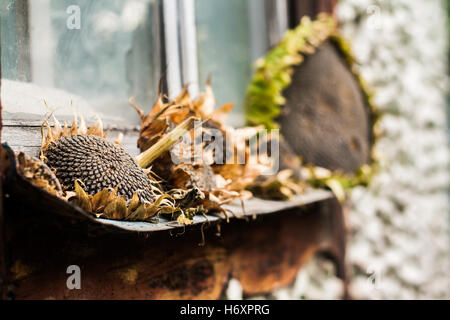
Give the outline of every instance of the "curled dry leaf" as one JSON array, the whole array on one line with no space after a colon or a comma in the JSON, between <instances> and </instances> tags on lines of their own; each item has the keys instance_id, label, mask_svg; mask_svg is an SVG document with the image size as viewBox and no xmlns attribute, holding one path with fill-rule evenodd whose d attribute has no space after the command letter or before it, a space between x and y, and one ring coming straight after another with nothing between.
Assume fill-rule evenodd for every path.
<instances>
[{"instance_id":1,"label":"curled dry leaf","mask_svg":"<svg viewBox=\"0 0 450 320\"><path fill-rule=\"evenodd\" d=\"M20 174L37 187L44 189L50 193L56 196L63 196L63 191L59 181L55 175L47 165L39 160L31 157L22 152L21 152L16 155L17 164L17 168Z\"/></svg>"},{"instance_id":2,"label":"curled dry leaf","mask_svg":"<svg viewBox=\"0 0 450 320\"><path fill-rule=\"evenodd\" d=\"M301 184L297 181L292 178L293 173L291 169L286 169L281 171L277 174L273 176L261 176L252 184L247 186L248 190L257 196L264 199L285 200L290 199L293 195L298 194L304 192L305 186Z\"/></svg>"}]
</instances>

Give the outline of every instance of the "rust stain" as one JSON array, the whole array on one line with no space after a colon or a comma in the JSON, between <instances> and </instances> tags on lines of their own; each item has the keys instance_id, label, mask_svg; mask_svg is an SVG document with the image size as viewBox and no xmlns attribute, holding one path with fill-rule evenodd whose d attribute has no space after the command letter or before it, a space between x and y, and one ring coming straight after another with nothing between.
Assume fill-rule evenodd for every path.
<instances>
[{"instance_id":1,"label":"rust stain","mask_svg":"<svg viewBox=\"0 0 450 320\"><path fill-rule=\"evenodd\" d=\"M33 272L33 268L31 266L25 265L22 261L18 260L17 259L11 268L10 267L10 272L12 273L14 281L15 280L20 280L26 277L32 273Z\"/></svg>"},{"instance_id":2,"label":"rust stain","mask_svg":"<svg viewBox=\"0 0 450 320\"><path fill-rule=\"evenodd\" d=\"M129 284L135 284L139 273L138 274L138 270L134 268L128 268L120 272L120 276L124 282L128 283Z\"/></svg>"},{"instance_id":3,"label":"rust stain","mask_svg":"<svg viewBox=\"0 0 450 320\"><path fill-rule=\"evenodd\" d=\"M224 225L223 236L218 239L209 237L205 247L198 247L199 238L197 233L188 234L183 238L171 238L169 242L165 234L155 235L151 243L145 239L127 235L117 235L113 237L98 237L86 240L83 232L67 238L64 233L53 235L49 231L39 229L39 233L25 239L31 243L33 239L50 235L46 241L37 242L33 252L29 251L30 245L17 233L17 238L11 242L18 257L28 257L20 259L16 258L11 269L11 280L16 279L15 298L20 299L114 299L220 299L230 275L240 281L245 295L251 296L266 293L292 282L303 264L318 250L325 250L334 256L334 261L340 265L338 275L345 280L345 267L343 258L345 253L345 242L343 221L330 221L330 219L343 219L338 200L332 202L309 207L306 215L297 209L287 212L262 218L252 223L241 221ZM73 257L81 246L73 246L74 238L85 247L91 246L96 253L82 259L82 290L67 290L65 285L67 261L55 253L65 249L68 257ZM55 246L49 254L47 243ZM109 251L104 248L116 247L116 251ZM41 262L44 255L48 257L44 263ZM136 249L130 252L130 245Z\"/></svg>"},{"instance_id":4,"label":"rust stain","mask_svg":"<svg viewBox=\"0 0 450 320\"><path fill-rule=\"evenodd\" d=\"M230 265L227 260L226 252L223 248L215 247L211 247L201 251L199 256L192 257L187 257L178 262L174 260L168 262L164 272L152 275L147 281L148 298L165 300L170 299L219 299L223 287L230 272Z\"/></svg>"}]
</instances>

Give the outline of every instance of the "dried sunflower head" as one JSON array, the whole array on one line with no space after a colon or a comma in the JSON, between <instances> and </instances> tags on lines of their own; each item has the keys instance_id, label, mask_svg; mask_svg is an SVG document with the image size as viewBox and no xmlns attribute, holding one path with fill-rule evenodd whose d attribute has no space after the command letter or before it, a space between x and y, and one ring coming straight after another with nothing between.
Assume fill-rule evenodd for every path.
<instances>
[{"instance_id":1,"label":"dried sunflower head","mask_svg":"<svg viewBox=\"0 0 450 320\"><path fill-rule=\"evenodd\" d=\"M155 183L128 153L120 146L105 139L106 135L103 131L103 126L100 119L89 129L82 118L79 126L76 118L69 131L66 122L63 128L54 117L55 126L51 128L46 120L45 124L47 128L47 135L43 135L43 141L41 151L41 159L51 168L65 189L71 191L75 188L75 181L81 181L86 192L92 196L108 188L117 188L118 196L123 196L130 201L136 191L142 201L153 202L157 195L153 190Z\"/></svg>"},{"instance_id":2,"label":"dried sunflower head","mask_svg":"<svg viewBox=\"0 0 450 320\"><path fill-rule=\"evenodd\" d=\"M54 122L53 129L46 120L42 127L42 137L41 158L54 172L65 192L59 195L63 199L77 205L87 212L110 219L131 220L151 220L159 214L180 211L180 202L162 191L160 183L151 178L152 172L148 169L143 169L177 142L178 138L190 129L195 119L190 117L165 135L148 150L133 159L120 145L120 135L114 144L106 140L106 135L103 130L103 125L100 119L89 129L82 117L79 125L76 117L70 129L65 122L63 127L54 116ZM43 134L46 126L47 132Z\"/></svg>"}]
</instances>

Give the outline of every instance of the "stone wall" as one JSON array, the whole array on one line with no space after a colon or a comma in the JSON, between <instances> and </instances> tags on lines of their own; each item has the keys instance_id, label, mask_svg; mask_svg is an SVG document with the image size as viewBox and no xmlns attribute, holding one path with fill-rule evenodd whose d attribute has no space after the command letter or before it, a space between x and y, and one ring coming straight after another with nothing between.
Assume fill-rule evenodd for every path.
<instances>
[{"instance_id":1,"label":"stone wall","mask_svg":"<svg viewBox=\"0 0 450 320\"><path fill-rule=\"evenodd\" d=\"M358 188L351 193L351 210L348 214L348 222L351 230L348 256L354 273L351 290L356 298L391 299L450 298L450 275L449 206L448 196L449 180L449 153L446 98L448 93L447 59L448 39L444 1L380 1L365 1L345 0L340 2L337 13L341 21L344 35L352 41L353 50L361 64L361 71L366 80L376 90L375 103L386 113L379 125L384 135L376 148L381 157L382 169L368 189Z\"/></svg>"}]
</instances>

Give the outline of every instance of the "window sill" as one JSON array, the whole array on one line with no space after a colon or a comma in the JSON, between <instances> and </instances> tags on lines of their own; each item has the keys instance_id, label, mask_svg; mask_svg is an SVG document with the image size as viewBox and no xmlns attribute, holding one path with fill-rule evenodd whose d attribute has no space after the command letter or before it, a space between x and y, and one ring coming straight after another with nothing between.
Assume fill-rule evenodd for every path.
<instances>
[{"instance_id":1,"label":"window sill","mask_svg":"<svg viewBox=\"0 0 450 320\"><path fill-rule=\"evenodd\" d=\"M95 121L97 116L101 117L104 124L105 129L110 131L109 138L114 140L120 131L124 134L123 146L133 156L140 153L136 145L139 129L137 124L125 119L108 115L103 115L93 109L87 101L80 97L59 89L47 88L43 88L30 83L19 82L6 79L2 79L1 87L2 121L3 128L2 133L2 143L6 142L15 152L22 151L32 156L38 156L41 143L41 134L40 129L44 120L51 112L45 108L44 100L60 122L66 121L70 124L73 120L75 113L82 114L89 125ZM124 107L132 109L128 105Z\"/></svg>"}]
</instances>

